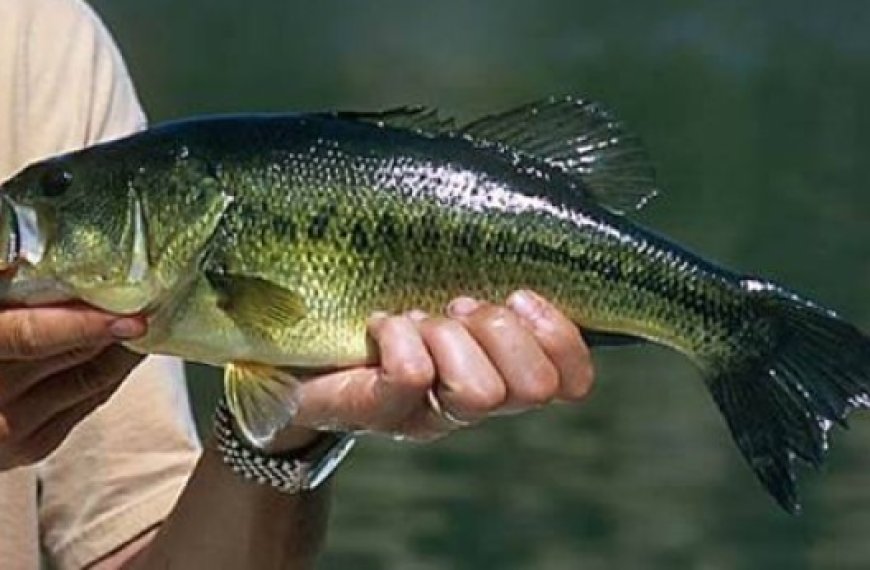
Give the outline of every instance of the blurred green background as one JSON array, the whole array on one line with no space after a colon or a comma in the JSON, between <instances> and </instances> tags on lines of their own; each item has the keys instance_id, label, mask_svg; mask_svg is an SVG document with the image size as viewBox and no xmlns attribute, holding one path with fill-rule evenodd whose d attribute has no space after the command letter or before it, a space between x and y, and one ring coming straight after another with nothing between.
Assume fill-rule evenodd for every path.
<instances>
[{"instance_id":1,"label":"blurred green background","mask_svg":"<svg viewBox=\"0 0 870 570\"><path fill-rule=\"evenodd\" d=\"M775 278L835 308L870 330L870 247L866 222L870 217L870 114L865 109L870 90L870 4L865 1L587 1L449 0L263 1L93 0L122 47L152 121L211 112L318 109L378 109L406 103L431 104L464 119L553 94L578 94L606 102L644 139L657 165L664 194L641 215L644 222L730 266ZM597 354L598 385L589 402L491 422L433 445L419 446L366 438L339 475L332 531L323 569L675 569L819 569L870 568L870 415L855 417L849 435L839 433L826 474L804 480L805 515L788 518L765 496L742 461L696 372L682 358L648 346ZM195 369L191 386L199 409L207 409L219 386L215 374Z\"/></svg>"}]
</instances>

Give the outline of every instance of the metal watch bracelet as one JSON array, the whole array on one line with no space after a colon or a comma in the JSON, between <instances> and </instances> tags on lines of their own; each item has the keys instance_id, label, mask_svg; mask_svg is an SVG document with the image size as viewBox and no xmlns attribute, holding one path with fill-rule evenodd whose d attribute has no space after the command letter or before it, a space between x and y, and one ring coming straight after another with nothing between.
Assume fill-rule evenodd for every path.
<instances>
[{"instance_id":1,"label":"metal watch bracelet","mask_svg":"<svg viewBox=\"0 0 870 570\"><path fill-rule=\"evenodd\" d=\"M332 474L353 446L356 441L352 433L332 432L324 432L316 441L302 449L285 453L269 454L250 445L237 433L231 413L224 399L221 399L215 411L214 431L217 447L222 455L224 462L235 472L246 479L259 484L268 485L283 493L292 494L315 489Z\"/></svg>"}]
</instances>

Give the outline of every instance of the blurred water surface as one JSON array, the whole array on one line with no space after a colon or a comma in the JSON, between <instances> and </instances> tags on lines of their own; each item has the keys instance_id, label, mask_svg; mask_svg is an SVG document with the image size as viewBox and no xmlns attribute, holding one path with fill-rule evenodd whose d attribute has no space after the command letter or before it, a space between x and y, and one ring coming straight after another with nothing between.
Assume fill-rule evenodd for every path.
<instances>
[{"instance_id":1,"label":"blurred water surface","mask_svg":"<svg viewBox=\"0 0 870 570\"><path fill-rule=\"evenodd\" d=\"M261 1L94 0L121 45L152 121L210 112L317 109L375 109L409 103L431 104L465 119L552 94L578 94L604 101L643 137L657 165L664 193L640 217L644 222L727 265L775 278L833 307L870 330L870 229L870 112L870 4L863 1L584 1L454 0ZM598 387L589 402L491 422L433 445L418 446L366 439L339 475L333 527L323 569L557 569L578 568L819 569L870 568L870 414L855 416L850 434L838 433L827 472L804 479L805 515L788 518L763 494L739 455L696 373L682 358L650 346L598 354ZM199 410L207 409L219 386L215 373L192 368L192 388Z\"/></svg>"}]
</instances>

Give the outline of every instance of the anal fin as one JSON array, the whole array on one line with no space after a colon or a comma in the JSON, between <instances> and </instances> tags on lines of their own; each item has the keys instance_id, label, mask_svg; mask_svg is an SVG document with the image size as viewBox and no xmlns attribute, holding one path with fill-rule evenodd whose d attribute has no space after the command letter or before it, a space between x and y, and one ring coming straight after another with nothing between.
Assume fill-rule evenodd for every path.
<instances>
[{"instance_id":1,"label":"anal fin","mask_svg":"<svg viewBox=\"0 0 870 570\"><path fill-rule=\"evenodd\" d=\"M253 363L230 362L225 368L225 389L228 405L243 436L251 443L259 448L263 448L272 441L276 434L290 423L298 410L297 390L298 382L292 375L270 366Z\"/></svg>"}]
</instances>

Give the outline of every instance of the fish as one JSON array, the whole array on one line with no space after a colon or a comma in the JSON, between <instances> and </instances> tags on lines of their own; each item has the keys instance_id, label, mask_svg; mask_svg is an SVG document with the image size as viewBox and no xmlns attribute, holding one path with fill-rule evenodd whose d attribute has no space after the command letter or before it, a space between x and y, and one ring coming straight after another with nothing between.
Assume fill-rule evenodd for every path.
<instances>
[{"instance_id":1,"label":"fish","mask_svg":"<svg viewBox=\"0 0 870 570\"><path fill-rule=\"evenodd\" d=\"M32 304L77 300L116 314L147 316L148 333L125 344L137 352L167 354L223 368L227 400L244 436L263 447L293 416L300 371L375 363L378 354L365 330L372 312L441 311L449 300L462 294L495 301L520 288L532 289L554 302L595 346L653 342L680 352L696 364L740 451L764 488L785 510L798 511L797 466L821 466L828 451L828 432L856 409L870 407L870 341L860 330L825 307L767 279L723 268L638 223L631 214L659 193L652 163L640 140L604 106L583 98L557 96L461 123L427 107L403 107L377 112L319 112L204 116L165 123L133 135L33 163L0 186L0 253L15 275L0 284L0 302Z\"/></svg>"}]
</instances>

